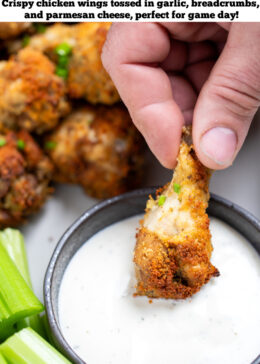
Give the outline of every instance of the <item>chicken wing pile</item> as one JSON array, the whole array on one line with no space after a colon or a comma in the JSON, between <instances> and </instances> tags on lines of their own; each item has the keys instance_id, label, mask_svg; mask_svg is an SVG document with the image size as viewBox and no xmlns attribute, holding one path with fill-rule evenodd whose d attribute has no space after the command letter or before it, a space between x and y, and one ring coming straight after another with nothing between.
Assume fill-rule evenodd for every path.
<instances>
[{"instance_id":1,"label":"chicken wing pile","mask_svg":"<svg viewBox=\"0 0 260 364\"><path fill-rule=\"evenodd\" d=\"M209 218L206 212L209 196L208 186L210 173L198 160L192 146L187 141L183 140L180 147L177 166L174 172L172 181L157 192L156 200L151 197L147 203L145 215L138 232L134 256L136 271L137 282L136 295L145 295L152 298L161 298L184 299L194 294L213 277L219 274L217 269L211 264L210 260L212 249L209 225ZM183 133L188 133L186 129Z\"/></svg>"},{"instance_id":2,"label":"chicken wing pile","mask_svg":"<svg viewBox=\"0 0 260 364\"><path fill-rule=\"evenodd\" d=\"M102 65L101 52L111 23L49 24L33 23L1 23L0 28L0 166L0 226L15 226L23 222L26 217L41 207L53 188L51 183L72 183L81 185L87 193L96 198L110 197L139 186L142 180L144 157L144 145L142 137L132 123L128 111L121 102L117 91L112 81ZM18 143L25 145L23 149L17 147ZM32 164L37 158L37 164Z\"/></svg>"}]
</instances>

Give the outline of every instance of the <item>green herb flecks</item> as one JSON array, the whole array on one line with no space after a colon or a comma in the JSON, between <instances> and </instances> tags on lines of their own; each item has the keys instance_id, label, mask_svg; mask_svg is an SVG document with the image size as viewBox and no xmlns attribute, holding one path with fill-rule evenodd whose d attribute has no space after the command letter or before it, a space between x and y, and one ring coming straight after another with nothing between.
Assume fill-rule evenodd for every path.
<instances>
[{"instance_id":1,"label":"green herb flecks","mask_svg":"<svg viewBox=\"0 0 260 364\"><path fill-rule=\"evenodd\" d=\"M2 147L6 145L6 141L5 138L0 138L0 147Z\"/></svg>"},{"instance_id":2,"label":"green herb flecks","mask_svg":"<svg viewBox=\"0 0 260 364\"><path fill-rule=\"evenodd\" d=\"M45 144L45 149L51 150L55 148L57 144L55 141L47 141Z\"/></svg>"},{"instance_id":3,"label":"green herb flecks","mask_svg":"<svg viewBox=\"0 0 260 364\"><path fill-rule=\"evenodd\" d=\"M58 56L68 56L70 55L72 51L72 47L67 43L62 43L60 44L56 47L55 52Z\"/></svg>"},{"instance_id":4,"label":"green herb flecks","mask_svg":"<svg viewBox=\"0 0 260 364\"><path fill-rule=\"evenodd\" d=\"M181 185L177 183L174 183L173 185L174 193L175 191L178 195L180 193L181 189Z\"/></svg>"},{"instance_id":5,"label":"green herb flecks","mask_svg":"<svg viewBox=\"0 0 260 364\"><path fill-rule=\"evenodd\" d=\"M47 29L46 25L39 23L34 23L34 27L37 33L41 33L41 34L45 33Z\"/></svg>"},{"instance_id":6,"label":"green herb flecks","mask_svg":"<svg viewBox=\"0 0 260 364\"><path fill-rule=\"evenodd\" d=\"M72 51L72 47L68 44L66 43L62 43L56 47L55 51L56 55L57 53L58 59L56 70L56 73L57 75L65 80L69 77L68 76L69 70L68 72L69 58L70 56Z\"/></svg>"},{"instance_id":7,"label":"green herb flecks","mask_svg":"<svg viewBox=\"0 0 260 364\"><path fill-rule=\"evenodd\" d=\"M68 75L68 70L64 68L62 68L58 66L57 65L56 71L56 75L57 75L62 78L65 79L67 79Z\"/></svg>"},{"instance_id":8,"label":"green herb flecks","mask_svg":"<svg viewBox=\"0 0 260 364\"><path fill-rule=\"evenodd\" d=\"M17 142L17 148L21 150L24 150L25 148L25 142L23 140L19 139Z\"/></svg>"},{"instance_id":9,"label":"green herb flecks","mask_svg":"<svg viewBox=\"0 0 260 364\"><path fill-rule=\"evenodd\" d=\"M165 195L161 195L158 200L158 206L163 206L166 200L166 196Z\"/></svg>"},{"instance_id":10,"label":"green herb flecks","mask_svg":"<svg viewBox=\"0 0 260 364\"><path fill-rule=\"evenodd\" d=\"M66 55L62 56L59 56L58 59L58 67L62 68L66 68L68 65L69 61L69 57Z\"/></svg>"},{"instance_id":11,"label":"green herb flecks","mask_svg":"<svg viewBox=\"0 0 260 364\"><path fill-rule=\"evenodd\" d=\"M25 35L22 40L22 47L25 47L29 45L30 41L30 36L29 35Z\"/></svg>"}]
</instances>

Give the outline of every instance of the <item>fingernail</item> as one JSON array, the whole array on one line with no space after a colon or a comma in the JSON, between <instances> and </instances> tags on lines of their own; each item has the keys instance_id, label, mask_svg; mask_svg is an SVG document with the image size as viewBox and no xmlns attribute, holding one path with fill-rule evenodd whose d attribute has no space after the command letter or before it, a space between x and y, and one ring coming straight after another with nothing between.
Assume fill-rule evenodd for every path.
<instances>
[{"instance_id":1,"label":"fingernail","mask_svg":"<svg viewBox=\"0 0 260 364\"><path fill-rule=\"evenodd\" d=\"M232 130L228 128L222 127L216 127L209 130L202 136L200 144L201 149L205 155L211 159L216 163L220 165L228 165L232 163L236 149L237 145L237 138L236 133Z\"/></svg>"}]
</instances>

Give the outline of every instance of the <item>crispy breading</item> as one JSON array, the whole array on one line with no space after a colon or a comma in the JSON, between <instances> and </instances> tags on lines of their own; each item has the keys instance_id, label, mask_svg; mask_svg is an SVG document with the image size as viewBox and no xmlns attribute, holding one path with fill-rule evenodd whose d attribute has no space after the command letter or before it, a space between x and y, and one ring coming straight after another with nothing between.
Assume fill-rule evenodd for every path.
<instances>
[{"instance_id":1,"label":"crispy breading","mask_svg":"<svg viewBox=\"0 0 260 364\"><path fill-rule=\"evenodd\" d=\"M28 131L33 131L40 134L55 127L61 117L65 115L69 112L69 105L66 98L66 87L64 81L59 77L55 75L55 66L49 59L39 52L26 47L8 61L0 61L0 128L17 129L22 128Z\"/></svg>"},{"instance_id":2,"label":"crispy breading","mask_svg":"<svg viewBox=\"0 0 260 364\"><path fill-rule=\"evenodd\" d=\"M206 212L209 196L208 183L209 185L210 172L201 164L196 155L193 146L182 141L180 148L177 165L171 182L158 191L156 200L151 197L147 203L145 216L138 231L134 257L137 281L137 295L144 295L154 298L161 298L184 299L196 293L210 278L219 274L217 269L210 262L212 249L209 225L209 218Z\"/></svg>"},{"instance_id":3,"label":"crispy breading","mask_svg":"<svg viewBox=\"0 0 260 364\"><path fill-rule=\"evenodd\" d=\"M70 64L70 69L68 81L68 85L70 96L73 98L84 98L93 104L100 103L110 105L120 100L119 95L112 81L102 65L101 58L102 49L105 42L107 33L110 27L111 23L96 23L82 23L77 25L76 42L76 46L73 52Z\"/></svg>"},{"instance_id":4,"label":"crispy breading","mask_svg":"<svg viewBox=\"0 0 260 364\"><path fill-rule=\"evenodd\" d=\"M76 45L75 37L76 29L76 25L68 25L61 23L56 23L56 24L49 26L44 33L34 35L30 38L29 47L45 54L53 60L57 59L55 52L56 47L62 43L68 43L73 49Z\"/></svg>"},{"instance_id":5,"label":"crispy breading","mask_svg":"<svg viewBox=\"0 0 260 364\"><path fill-rule=\"evenodd\" d=\"M69 73L67 82L69 94L71 98L83 98L93 104L100 103L110 105L119 101L119 95L110 77L103 67L101 60L101 54L103 45L106 39L107 33L110 27L111 23L88 22L69 26L64 24L56 24L48 28L44 34L35 35L31 38L29 46L48 55L54 61L58 60L54 49L61 43L68 43L72 48L72 53L69 60Z\"/></svg>"},{"instance_id":6,"label":"crispy breading","mask_svg":"<svg viewBox=\"0 0 260 364\"><path fill-rule=\"evenodd\" d=\"M0 39L6 40L7 39L13 38L19 35L25 31L30 29L32 25L31 23L27 22L0 22Z\"/></svg>"},{"instance_id":7,"label":"crispy breading","mask_svg":"<svg viewBox=\"0 0 260 364\"><path fill-rule=\"evenodd\" d=\"M47 137L46 150L56 167L56 180L61 182L80 183L89 195L99 198L104 198L113 196L134 188L138 186L142 180L143 154L143 139L133 124L126 108L121 105L111 107L101 106L94 107L90 106L83 107L73 112Z\"/></svg>"},{"instance_id":8,"label":"crispy breading","mask_svg":"<svg viewBox=\"0 0 260 364\"><path fill-rule=\"evenodd\" d=\"M24 222L25 218L37 210L41 207L52 190L49 184L52 177L54 169L52 164L48 157L44 154L34 140L25 130L15 133L10 131L0 135L0 140L3 145L0 148L0 228L19 225Z\"/></svg>"}]
</instances>

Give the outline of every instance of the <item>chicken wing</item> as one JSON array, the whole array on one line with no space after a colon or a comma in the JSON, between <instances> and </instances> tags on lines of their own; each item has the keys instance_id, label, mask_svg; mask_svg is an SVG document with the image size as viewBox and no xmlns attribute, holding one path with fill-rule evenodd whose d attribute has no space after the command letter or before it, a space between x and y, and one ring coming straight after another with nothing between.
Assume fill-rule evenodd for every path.
<instances>
[{"instance_id":1,"label":"chicken wing","mask_svg":"<svg viewBox=\"0 0 260 364\"><path fill-rule=\"evenodd\" d=\"M22 50L8 60L0 62L0 129L23 129L40 134L55 127L61 117L68 113L70 108L66 96L66 87L64 81L55 74L55 66L49 59L39 52L28 48Z\"/></svg>"},{"instance_id":2,"label":"chicken wing","mask_svg":"<svg viewBox=\"0 0 260 364\"><path fill-rule=\"evenodd\" d=\"M211 253L213 249L211 243L211 236L209 228L209 218L206 212L209 196L208 186L210 173L197 159L193 146L183 140L181 144L177 164L172 181L157 192L155 201L151 196L147 203L146 213L137 234L137 239L134 256L137 281L137 295L144 295L154 298L163 298L184 299L196 293L210 278L219 274L217 269L210 262Z\"/></svg>"},{"instance_id":3,"label":"chicken wing","mask_svg":"<svg viewBox=\"0 0 260 364\"><path fill-rule=\"evenodd\" d=\"M0 22L0 39L4 39L2 40L13 38L19 35L25 31L29 30L32 26L32 24L28 22Z\"/></svg>"},{"instance_id":4,"label":"chicken wing","mask_svg":"<svg viewBox=\"0 0 260 364\"><path fill-rule=\"evenodd\" d=\"M87 23L82 23L74 25L56 24L48 28L44 34L38 34L30 38L29 46L34 49L44 53L55 62L57 61L57 56L55 52L56 47L62 43L67 43L72 49L68 67L68 76L67 83L69 96L74 99L82 98L93 104L101 103L111 105L119 101L119 95L112 81L102 64L101 59L102 48L105 42L107 34L111 24L106 22L91 22Z\"/></svg>"},{"instance_id":5,"label":"chicken wing","mask_svg":"<svg viewBox=\"0 0 260 364\"><path fill-rule=\"evenodd\" d=\"M48 157L44 154L35 141L26 131L23 130L15 133L10 131L0 134L0 228L11 226L16 226L24 222L25 218L39 209L43 205L47 198L53 190L50 185L54 169L52 164Z\"/></svg>"},{"instance_id":6,"label":"chicken wing","mask_svg":"<svg viewBox=\"0 0 260 364\"><path fill-rule=\"evenodd\" d=\"M103 198L114 196L138 186L142 180L143 162L143 140L140 134L134 126L126 108L121 105L111 106L113 107L101 106L94 107L89 105L80 108L71 113L55 130L46 137L45 149L56 167L56 181L63 182L78 183L82 185L86 192L94 197Z\"/></svg>"}]
</instances>

